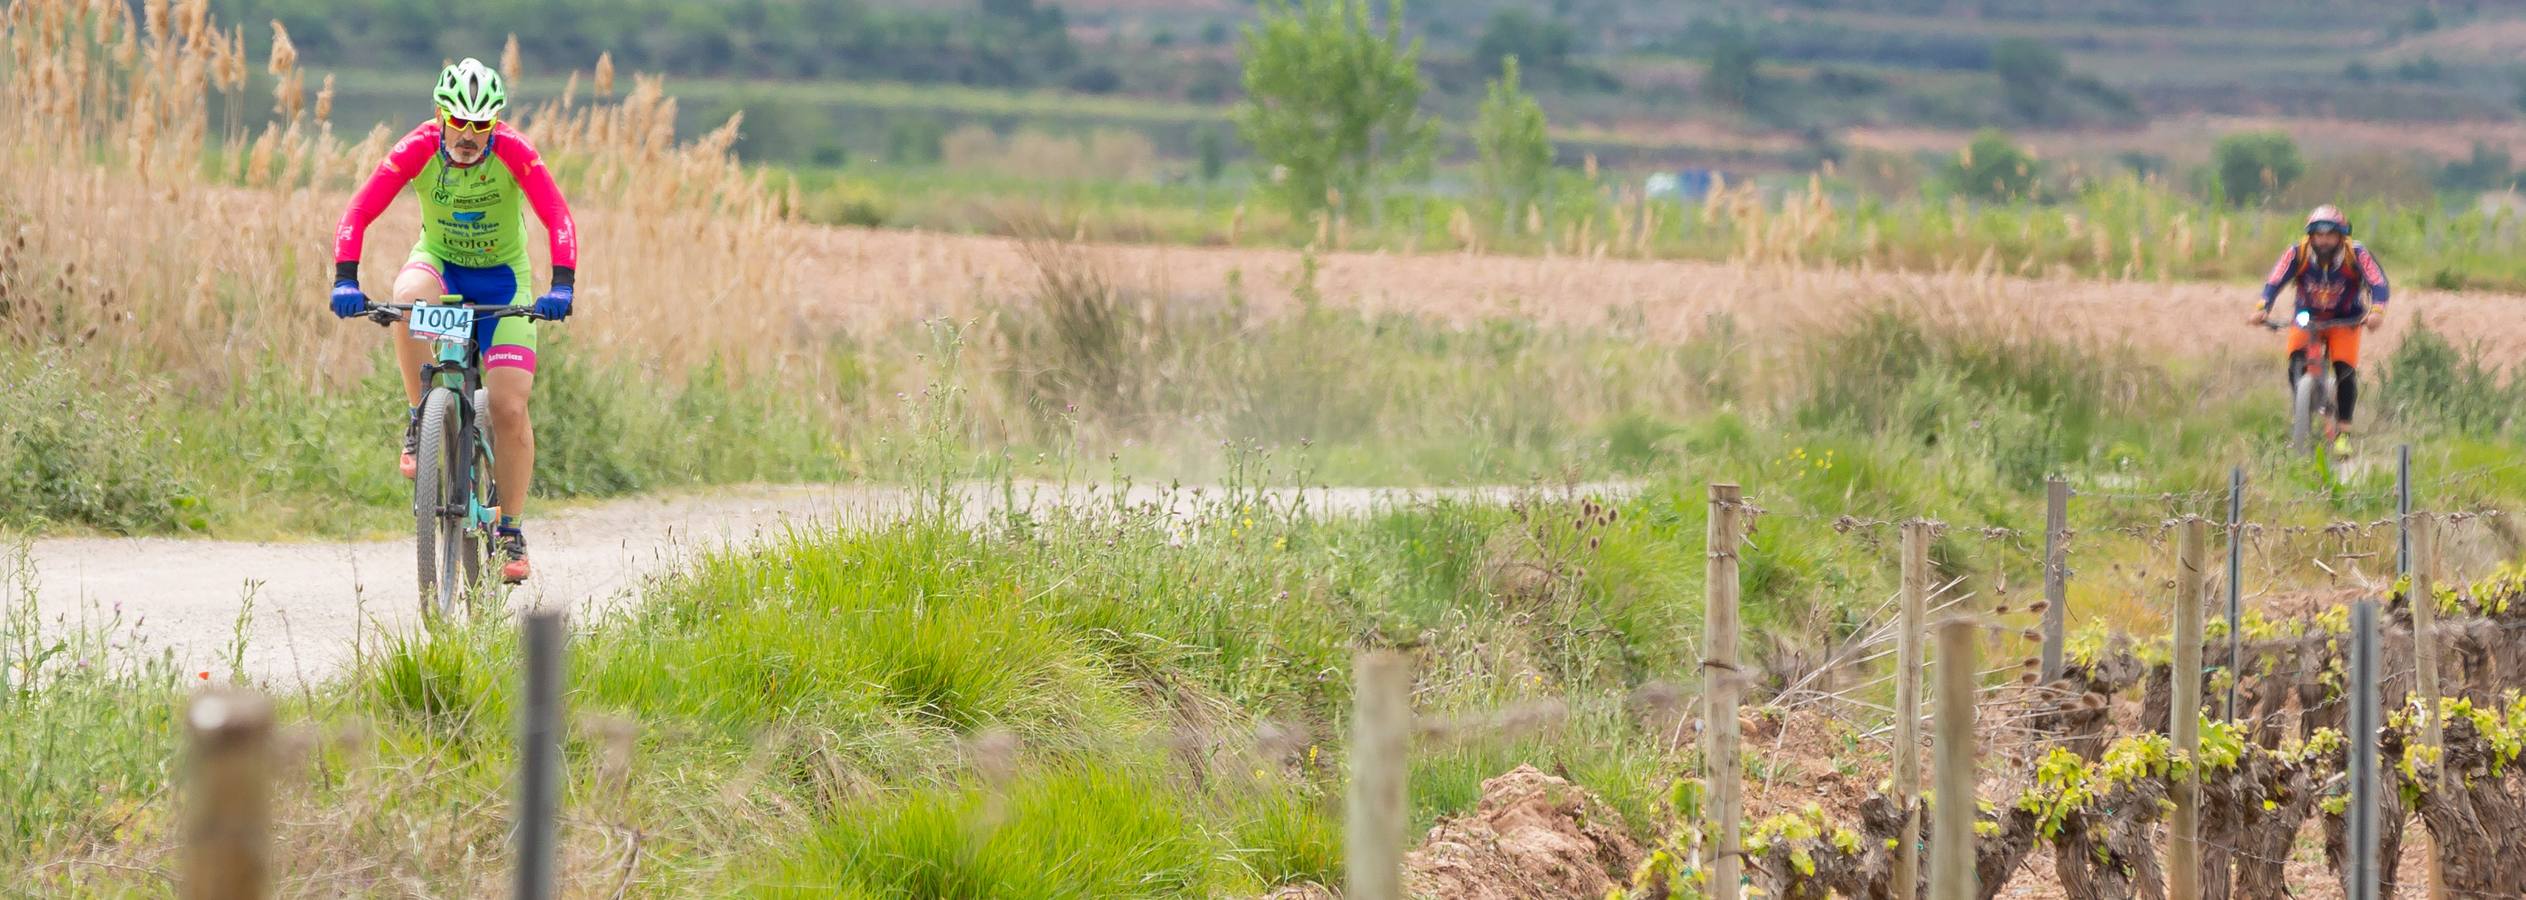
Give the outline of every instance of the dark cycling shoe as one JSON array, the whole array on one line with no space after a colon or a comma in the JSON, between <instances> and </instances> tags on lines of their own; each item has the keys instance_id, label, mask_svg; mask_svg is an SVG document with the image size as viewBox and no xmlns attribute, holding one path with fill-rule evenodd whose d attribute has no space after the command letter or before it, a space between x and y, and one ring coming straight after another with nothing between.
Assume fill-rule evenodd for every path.
<instances>
[{"instance_id":1,"label":"dark cycling shoe","mask_svg":"<svg viewBox=\"0 0 2526 900\"><path fill-rule=\"evenodd\" d=\"M402 444L399 466L402 477L409 480L416 478L417 468L417 448L420 419L417 411L409 420Z\"/></svg>"},{"instance_id":2,"label":"dark cycling shoe","mask_svg":"<svg viewBox=\"0 0 2526 900\"><path fill-rule=\"evenodd\" d=\"M497 553L505 561L500 571L501 580L507 584L519 584L531 576L531 565L528 559L526 545L522 532L504 529L497 537Z\"/></svg>"}]
</instances>

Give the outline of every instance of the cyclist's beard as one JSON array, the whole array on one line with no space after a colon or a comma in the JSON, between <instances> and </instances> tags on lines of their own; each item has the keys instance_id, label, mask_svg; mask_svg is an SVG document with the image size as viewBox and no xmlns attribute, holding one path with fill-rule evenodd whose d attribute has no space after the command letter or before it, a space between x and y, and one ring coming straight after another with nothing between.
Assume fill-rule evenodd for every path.
<instances>
[{"instance_id":1,"label":"cyclist's beard","mask_svg":"<svg viewBox=\"0 0 2526 900\"><path fill-rule=\"evenodd\" d=\"M480 160L484 149L483 143L479 138L469 137L459 137L449 142L449 155L458 165L470 165Z\"/></svg>"}]
</instances>

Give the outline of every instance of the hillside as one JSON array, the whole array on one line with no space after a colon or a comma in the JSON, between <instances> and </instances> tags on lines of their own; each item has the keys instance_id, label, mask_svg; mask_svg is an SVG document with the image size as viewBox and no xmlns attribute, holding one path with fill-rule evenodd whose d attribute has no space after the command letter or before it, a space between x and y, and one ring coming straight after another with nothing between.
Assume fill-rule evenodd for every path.
<instances>
[{"instance_id":1,"label":"hillside","mask_svg":"<svg viewBox=\"0 0 2526 900\"><path fill-rule=\"evenodd\" d=\"M2526 28L2526 9L2507 4L2059 3L1842 2L1669 4L1634 0L1561 0L1551 3L1424 3L1405 7L1405 34L1422 42L1434 107L1446 116L1468 116L1500 54L1517 54L1565 138L1567 160L1594 153L1611 165L1803 169L1856 131L1927 131L1951 146L1979 127L2129 134L2151 122L2193 122L2209 117L2438 124L2513 121L2519 92L2501 36ZM346 125L405 118L418 80L443 57L496 55L505 34L517 34L530 74L585 70L607 49L622 67L701 81L683 112L693 126L745 109L757 138L741 149L754 159L797 163L888 158L895 131L928 123L1140 131L1176 159L1194 156L1199 128L1225 129L1225 111L1241 93L1236 50L1251 4L968 0L953 5L832 0L793 4L656 1L583 9L565 0L409 6L378 0L216 0L215 9L248 22L283 21L310 67L351 72L343 100ZM1714 102L1701 87L1708 58L1724 44L1751 49L1755 90L1744 104ZM881 104L870 100L885 84L957 87ZM1022 112L993 114L970 100L976 90ZM2402 149L2393 141L2354 137L2339 149ZM527 78L527 96L550 96L560 87ZM270 37L260 27L246 35L253 56ZM1097 106L1146 110L1122 117L1087 112ZM1699 135L1675 135L1677 120L1697 122ZM2199 144L2153 148L2180 158ZM819 81L812 91L775 85Z\"/></svg>"}]
</instances>

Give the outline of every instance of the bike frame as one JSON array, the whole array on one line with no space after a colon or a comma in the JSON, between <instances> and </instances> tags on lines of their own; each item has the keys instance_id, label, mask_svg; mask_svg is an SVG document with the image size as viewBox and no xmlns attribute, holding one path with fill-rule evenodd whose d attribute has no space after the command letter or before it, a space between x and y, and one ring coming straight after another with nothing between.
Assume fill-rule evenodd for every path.
<instances>
[{"instance_id":1,"label":"bike frame","mask_svg":"<svg viewBox=\"0 0 2526 900\"><path fill-rule=\"evenodd\" d=\"M2294 322L2284 327L2307 335L2307 344L2304 350L2305 357L2301 372L2316 377L2321 388L2320 397L2327 412L2339 412L2333 409L2336 387L2336 380L2331 364L2330 349L2325 337L2329 331L2359 327L2357 320L2315 320L2300 324Z\"/></svg>"},{"instance_id":2,"label":"bike frame","mask_svg":"<svg viewBox=\"0 0 2526 900\"><path fill-rule=\"evenodd\" d=\"M2361 327L2358 319L2314 319L2309 311L2299 310L2288 322L2265 322L2271 330L2296 332L2306 335L2303 360L2292 385L2312 379L2313 396L2307 398L2313 409L2297 409L2298 399L2293 395L2293 418L2305 414L2305 439L2319 442L2325 439L2315 429L2321 427L2328 431L2338 414L2335 404L2338 387L2326 334L2337 329ZM2298 440L2299 427L2293 423L2293 441ZM2313 421L2319 414L2325 419L2321 422Z\"/></svg>"},{"instance_id":3,"label":"bike frame","mask_svg":"<svg viewBox=\"0 0 2526 900\"><path fill-rule=\"evenodd\" d=\"M425 390L442 387L454 391L461 422L459 436L460 445L476 447L485 461L496 463L492 437L476 401L484 387L475 345L470 335L463 339L431 339L437 356L420 368ZM490 472L476 472L470 456L458 467L453 489L466 500L466 509L437 509L439 517L460 517L468 533L485 534L493 528L495 516L492 508L483 504L474 490L474 479L492 477ZM459 294L439 297L439 304L452 305L465 303ZM489 493L497 500L498 484L494 481Z\"/></svg>"}]
</instances>

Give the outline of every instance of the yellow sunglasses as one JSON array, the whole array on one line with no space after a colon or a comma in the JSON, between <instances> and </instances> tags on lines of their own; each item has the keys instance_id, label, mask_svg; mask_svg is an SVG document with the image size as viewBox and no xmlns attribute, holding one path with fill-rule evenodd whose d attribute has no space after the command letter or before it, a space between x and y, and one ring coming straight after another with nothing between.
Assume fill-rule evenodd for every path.
<instances>
[{"instance_id":1,"label":"yellow sunglasses","mask_svg":"<svg viewBox=\"0 0 2526 900\"><path fill-rule=\"evenodd\" d=\"M445 126L453 130L477 133L490 133L497 124L497 119L481 120L471 120L459 118L443 112L442 119Z\"/></svg>"}]
</instances>

